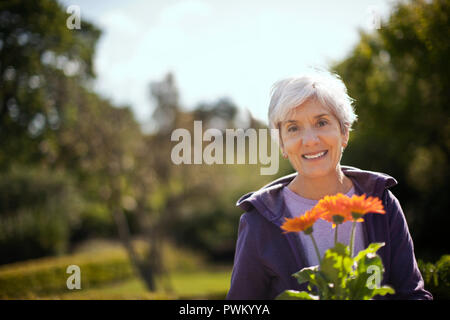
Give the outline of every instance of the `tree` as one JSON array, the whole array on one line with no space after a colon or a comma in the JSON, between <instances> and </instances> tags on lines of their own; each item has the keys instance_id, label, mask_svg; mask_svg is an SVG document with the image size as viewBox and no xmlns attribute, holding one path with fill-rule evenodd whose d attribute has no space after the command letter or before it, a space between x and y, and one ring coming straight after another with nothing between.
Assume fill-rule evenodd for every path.
<instances>
[{"instance_id":1,"label":"tree","mask_svg":"<svg viewBox=\"0 0 450 320\"><path fill-rule=\"evenodd\" d=\"M40 170L59 170L74 178L79 191L87 203L103 202L112 214L119 231L119 236L128 252L133 266L153 290L153 280L148 274L145 264L138 256L131 242L129 226L123 210L132 210L133 197L137 187L131 178L138 151L143 142L143 135L129 108L117 108L85 88L93 78L92 59L100 31L84 20L80 30L70 30L65 26L68 16L62 6L55 1L45 0L41 1L11 1L0 3L0 74L5 81L0 88L0 167L3 171L9 171L14 163L19 163ZM45 234L46 239L51 242L51 234Z\"/></svg>"},{"instance_id":2,"label":"tree","mask_svg":"<svg viewBox=\"0 0 450 320\"><path fill-rule=\"evenodd\" d=\"M62 120L62 125L56 137L55 146L51 150L57 150L54 156L48 158L54 167L60 167L70 171L77 177L79 186L88 201L96 202L100 201L104 203L110 212L117 227L119 238L127 251L131 262L137 274L143 279L149 290L156 290L155 278L156 272L154 266L160 259L151 255L140 256L133 245L130 227L125 211L134 212L145 207L143 195L152 183L152 170L143 158L145 148L144 137L129 108L118 108L74 83L66 97L66 109L72 109L73 113ZM152 250L151 242L149 250Z\"/></svg>"},{"instance_id":3,"label":"tree","mask_svg":"<svg viewBox=\"0 0 450 320\"><path fill-rule=\"evenodd\" d=\"M449 87L450 81L450 45L447 38L450 30L450 5L448 1L435 0L431 1L416 0L398 3L389 18L377 32L369 34L360 31L361 40L345 60L336 64L334 68L348 86L349 94L357 100L356 108L359 119L348 149L344 155L344 161L376 171L383 171L396 177L399 182L396 192L404 208L418 251L434 259L441 253L450 249L446 240L446 227L450 221L446 212L450 210L447 196L450 176L448 167L450 143L450 132L448 106L450 102Z\"/></svg>"},{"instance_id":4,"label":"tree","mask_svg":"<svg viewBox=\"0 0 450 320\"><path fill-rule=\"evenodd\" d=\"M14 0L0 2L0 75L2 82L0 89L0 148L2 152L0 156L0 168L6 169L12 162L28 163L32 161L39 161L41 154L38 146L48 133L58 129L63 105L58 102L58 98L55 87L67 77L76 78L80 81L88 82L93 76L92 62L96 43L100 35L100 31L89 23L84 21L80 30L68 30L66 24L67 14L58 2L50 0L37 1L29 0L23 1Z\"/></svg>"}]
</instances>

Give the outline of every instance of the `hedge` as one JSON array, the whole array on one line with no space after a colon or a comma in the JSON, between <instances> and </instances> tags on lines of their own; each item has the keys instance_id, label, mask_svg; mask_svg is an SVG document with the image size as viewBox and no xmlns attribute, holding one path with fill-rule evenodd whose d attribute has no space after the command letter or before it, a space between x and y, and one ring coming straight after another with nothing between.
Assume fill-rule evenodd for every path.
<instances>
[{"instance_id":1,"label":"hedge","mask_svg":"<svg viewBox=\"0 0 450 320\"><path fill-rule=\"evenodd\" d=\"M105 283L124 280L133 276L133 269L125 252L116 250L99 253L94 255L90 254L86 254L59 258L48 258L33 260L23 263L10 264L0 268L0 299L17 298L34 298L51 293L68 292L66 281L72 275L66 272L68 265L76 265L80 267L81 273L81 289L85 289L98 286Z\"/></svg>"},{"instance_id":2,"label":"hedge","mask_svg":"<svg viewBox=\"0 0 450 320\"><path fill-rule=\"evenodd\" d=\"M81 289L87 289L122 281L136 276L126 251L122 247L118 248L111 248L58 257L53 257L37 259L0 266L0 299L34 299L52 294L65 293L70 292L66 283L71 274L65 272L70 265L79 265L81 272ZM168 271L183 270L183 271L196 270L204 263L204 257L192 252L178 249L171 245L167 244L163 246L165 264ZM144 252L146 245L136 241L135 248L140 256Z\"/></svg>"}]
</instances>

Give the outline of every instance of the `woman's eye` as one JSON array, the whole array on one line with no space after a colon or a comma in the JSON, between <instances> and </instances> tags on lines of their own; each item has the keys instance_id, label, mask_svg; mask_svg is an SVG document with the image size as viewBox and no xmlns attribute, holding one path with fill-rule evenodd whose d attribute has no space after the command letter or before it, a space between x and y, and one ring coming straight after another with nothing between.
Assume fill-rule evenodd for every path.
<instances>
[{"instance_id":1,"label":"woman's eye","mask_svg":"<svg viewBox=\"0 0 450 320\"><path fill-rule=\"evenodd\" d=\"M318 122L318 126L321 127L325 126L328 122L325 120L321 120Z\"/></svg>"},{"instance_id":2,"label":"woman's eye","mask_svg":"<svg viewBox=\"0 0 450 320\"><path fill-rule=\"evenodd\" d=\"M297 126L293 125L293 126L288 127L288 132L293 132L297 131Z\"/></svg>"}]
</instances>

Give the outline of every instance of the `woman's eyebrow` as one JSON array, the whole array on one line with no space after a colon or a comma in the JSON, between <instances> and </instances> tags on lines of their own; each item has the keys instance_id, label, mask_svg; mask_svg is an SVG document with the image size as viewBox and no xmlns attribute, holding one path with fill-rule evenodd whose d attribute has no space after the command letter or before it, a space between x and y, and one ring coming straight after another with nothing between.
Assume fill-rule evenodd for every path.
<instances>
[{"instance_id":1,"label":"woman's eyebrow","mask_svg":"<svg viewBox=\"0 0 450 320\"><path fill-rule=\"evenodd\" d=\"M320 118L325 116L329 116L330 115L326 113L322 113L324 114L320 114L313 117L316 118ZM285 120L282 122L287 123L295 123L299 121L295 120Z\"/></svg>"}]
</instances>

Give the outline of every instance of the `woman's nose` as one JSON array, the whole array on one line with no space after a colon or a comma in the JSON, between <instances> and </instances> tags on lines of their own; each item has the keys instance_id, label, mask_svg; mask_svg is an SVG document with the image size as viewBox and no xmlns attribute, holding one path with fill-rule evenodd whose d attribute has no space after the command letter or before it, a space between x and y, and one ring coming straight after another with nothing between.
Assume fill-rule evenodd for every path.
<instances>
[{"instance_id":1,"label":"woman's nose","mask_svg":"<svg viewBox=\"0 0 450 320\"><path fill-rule=\"evenodd\" d=\"M319 143L319 139L317 133L313 130L305 130L305 131L302 138L303 144L305 146L311 146L315 145Z\"/></svg>"}]
</instances>

